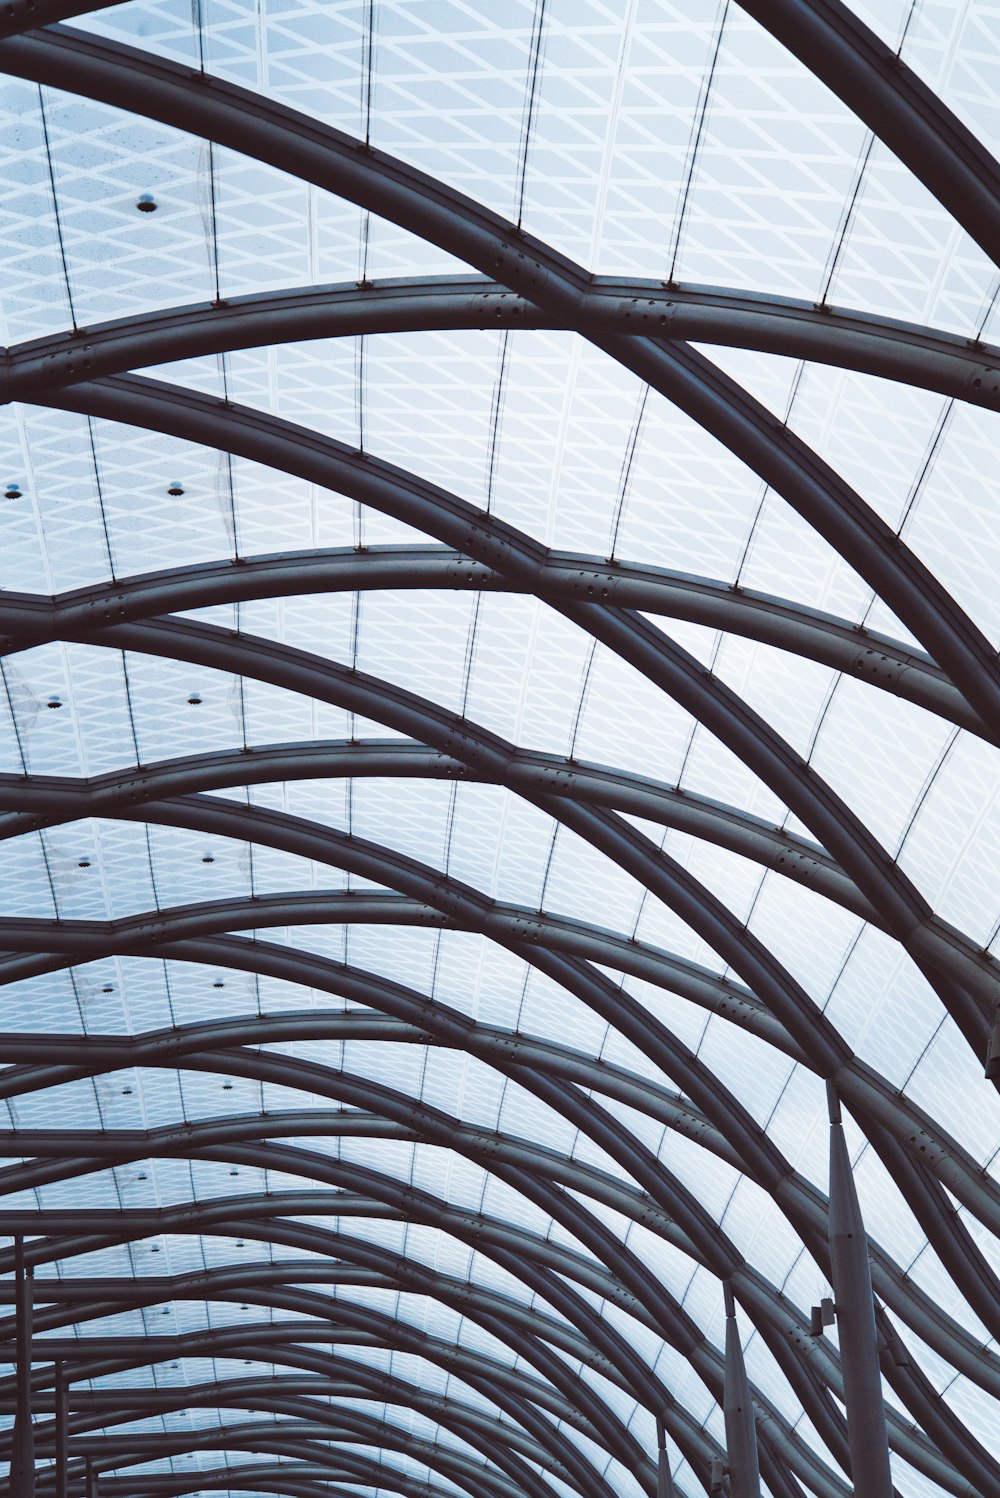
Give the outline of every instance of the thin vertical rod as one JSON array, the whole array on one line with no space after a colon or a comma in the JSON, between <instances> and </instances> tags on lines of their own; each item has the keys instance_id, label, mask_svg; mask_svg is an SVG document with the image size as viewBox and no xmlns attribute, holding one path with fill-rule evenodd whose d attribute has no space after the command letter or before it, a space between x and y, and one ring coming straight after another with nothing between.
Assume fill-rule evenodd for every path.
<instances>
[{"instance_id":1,"label":"thin vertical rod","mask_svg":"<svg viewBox=\"0 0 1000 1498\"><path fill-rule=\"evenodd\" d=\"M68 1498L68 1428L67 1383L63 1362L57 1362L55 1369L55 1445L56 1475L55 1498Z\"/></svg>"},{"instance_id":2,"label":"thin vertical rod","mask_svg":"<svg viewBox=\"0 0 1000 1498\"><path fill-rule=\"evenodd\" d=\"M33 1436L31 1413L33 1266L25 1267L23 1238L18 1237L15 1242L16 1358L16 1400L14 1426L12 1434L11 1498L35 1498L35 1478Z\"/></svg>"},{"instance_id":3,"label":"thin vertical rod","mask_svg":"<svg viewBox=\"0 0 1000 1498\"><path fill-rule=\"evenodd\" d=\"M726 1322L724 1399L724 1413L731 1498L760 1498L760 1478L754 1413L736 1317L733 1293L728 1282L724 1286Z\"/></svg>"},{"instance_id":4,"label":"thin vertical rod","mask_svg":"<svg viewBox=\"0 0 1000 1498\"><path fill-rule=\"evenodd\" d=\"M879 1363L867 1241L843 1130L839 1099L831 1083L827 1084L830 1127L829 1237L853 1482L855 1498L892 1498L893 1492Z\"/></svg>"},{"instance_id":5,"label":"thin vertical rod","mask_svg":"<svg viewBox=\"0 0 1000 1498\"><path fill-rule=\"evenodd\" d=\"M88 1457L86 1460L86 1498L99 1498L98 1489L98 1475L92 1458Z\"/></svg>"}]
</instances>

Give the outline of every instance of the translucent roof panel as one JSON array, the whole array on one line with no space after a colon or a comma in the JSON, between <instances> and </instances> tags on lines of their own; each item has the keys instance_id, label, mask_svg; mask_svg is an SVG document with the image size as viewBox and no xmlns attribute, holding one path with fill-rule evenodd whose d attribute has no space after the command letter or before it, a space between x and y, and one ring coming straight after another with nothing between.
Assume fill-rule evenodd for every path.
<instances>
[{"instance_id":1,"label":"translucent roof panel","mask_svg":"<svg viewBox=\"0 0 1000 1498\"><path fill-rule=\"evenodd\" d=\"M1000 408L1000 49L990 0L414 0L34 0L0 15L0 336L6 346L0 420L0 1280L0 1480L15 1498L316 1498L332 1492L427 1498L1000 1498L1000 1149L998 427Z\"/></svg>"}]
</instances>

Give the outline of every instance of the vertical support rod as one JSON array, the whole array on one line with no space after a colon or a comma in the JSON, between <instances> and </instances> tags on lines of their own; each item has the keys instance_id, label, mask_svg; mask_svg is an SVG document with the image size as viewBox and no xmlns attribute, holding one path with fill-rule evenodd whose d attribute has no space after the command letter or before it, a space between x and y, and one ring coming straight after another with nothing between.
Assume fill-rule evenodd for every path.
<instances>
[{"instance_id":1,"label":"vertical support rod","mask_svg":"<svg viewBox=\"0 0 1000 1498\"><path fill-rule=\"evenodd\" d=\"M68 1498L68 1433L67 1382L63 1362L57 1362L55 1366L55 1443L56 1475L55 1498Z\"/></svg>"},{"instance_id":2,"label":"vertical support rod","mask_svg":"<svg viewBox=\"0 0 1000 1498\"><path fill-rule=\"evenodd\" d=\"M17 1237L15 1243L16 1361L16 1398L11 1457L11 1498L35 1498L35 1475L31 1402L32 1348L33 1266L25 1267L23 1238Z\"/></svg>"},{"instance_id":3,"label":"vertical support rod","mask_svg":"<svg viewBox=\"0 0 1000 1498\"><path fill-rule=\"evenodd\" d=\"M673 1498L673 1489L666 1443L664 1422L661 1416L657 1415L656 1420L657 1446L657 1498Z\"/></svg>"},{"instance_id":4,"label":"vertical support rod","mask_svg":"<svg viewBox=\"0 0 1000 1498\"><path fill-rule=\"evenodd\" d=\"M730 1285L727 1281L723 1286L726 1314L724 1412L730 1491L731 1498L760 1498L760 1478L754 1413L735 1313L735 1303Z\"/></svg>"},{"instance_id":5,"label":"vertical support rod","mask_svg":"<svg viewBox=\"0 0 1000 1498\"><path fill-rule=\"evenodd\" d=\"M86 1498L99 1498L98 1489L98 1475L92 1458L87 1457L86 1462Z\"/></svg>"},{"instance_id":6,"label":"vertical support rod","mask_svg":"<svg viewBox=\"0 0 1000 1498\"><path fill-rule=\"evenodd\" d=\"M830 1123L829 1237L853 1482L855 1498L892 1498L893 1492L881 1382L867 1242L843 1130L839 1099L831 1082L826 1083Z\"/></svg>"}]
</instances>

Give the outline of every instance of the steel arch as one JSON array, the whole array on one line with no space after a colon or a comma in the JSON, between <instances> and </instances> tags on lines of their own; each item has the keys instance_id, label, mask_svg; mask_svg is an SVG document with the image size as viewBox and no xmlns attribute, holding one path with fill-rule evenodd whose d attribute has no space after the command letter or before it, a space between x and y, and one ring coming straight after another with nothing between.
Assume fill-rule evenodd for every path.
<instances>
[{"instance_id":1,"label":"steel arch","mask_svg":"<svg viewBox=\"0 0 1000 1498\"><path fill-rule=\"evenodd\" d=\"M670 389L683 396L681 404L690 411L700 411L701 417L717 435L724 431L732 445L743 452L756 451L762 465L770 464L771 473L783 472L787 485L799 485L796 491L800 503L823 503L838 495L843 500L843 492L830 484L830 476L817 473L809 469L809 456L800 446L791 451L780 435L772 433L770 439L758 416L734 387L715 378L707 362L689 358L684 350L672 351L654 343L639 354L617 344L629 342L635 344L639 341L632 335L613 343L608 341L616 336L610 332L605 339L605 348L631 367L651 374L657 378L661 389ZM889 71L891 60L888 53L882 56L877 45L873 54L869 45L869 35L857 27L852 33L850 23L840 24L843 19L840 8L835 4L809 3L781 5L780 27L797 39L806 56L825 26L832 37L831 60L826 60L827 71L838 72L840 92L857 90L863 101L862 115L873 110L890 136L906 126L908 108L911 114L920 108L919 86L914 93L912 80L904 74L901 81L894 79ZM920 617L925 604L929 604L931 614L937 614L926 621L930 632L926 638L934 637L953 653L950 657L938 650L943 661L950 664L954 678L965 686L968 704L979 704L977 693L972 684L977 681L982 688L989 683L994 664L982 650L974 634L963 634L964 622L949 615L947 598L942 599L939 591L933 596L921 587L921 580L907 573L906 558L898 563L890 555L877 559L884 575L892 578L912 604L912 619ZM918 123L925 136L934 137L934 157L929 171L941 173L943 160L957 161L966 175L957 187L954 182L948 186L955 200L966 214L976 211L970 207L975 192L993 180L987 174L994 169L994 163L971 158L965 148L967 143L948 134L955 122L942 111L939 120L925 118ZM934 1221L940 1233L942 1220L948 1209L948 1201L944 1194L935 1188L922 1170L914 1171L908 1163L898 1138L893 1137L891 1131L885 1129L886 1120L883 1115L880 1124L877 1120L872 1126L877 1131L882 1128L881 1149L886 1163L897 1160L900 1173L907 1180L911 1203L923 1223ZM566 321L570 321L570 311L576 320L574 326L583 331L591 331L594 337L600 336L601 329L588 330L582 323L583 307L587 292L579 287L574 291L573 276L577 268L556 264L542 246L533 263L526 266L528 282L538 272L552 280L562 278L561 286L553 289L528 285L528 294L551 307L561 306ZM974 1045L981 1046L985 1023L988 1019L991 974L987 966L982 966L977 975L984 985L978 989L978 1006L964 1007L965 1001L962 995L953 993L951 1003L954 1013L962 1015L966 1033ZM889 930L910 932L906 922L914 913L899 915L899 903L894 905L894 896L906 895L899 888L891 889L895 871L891 867L874 870L873 878L888 876L890 886L882 885L881 894L887 901L886 908L895 910L896 922L888 921ZM575 960L567 961L558 958L549 968L550 973L558 971L569 987L591 981ZM184 960L200 960L210 951L222 950L227 938L218 938L219 944L213 947L214 938L189 941L184 951L179 954ZM529 257L538 247L532 246L523 238L513 243L508 236L502 243L502 255L521 255L523 260L526 244ZM821 876L835 880L839 874L846 874L846 882L853 879L850 858L844 870L831 857ZM67 14L82 7L63 4L56 0L45 10L46 0L38 0L46 15ZM864 515L851 511L849 525L861 527L851 533L854 539L864 532ZM934 690L950 695L949 682L939 670ZM951 1239L953 1265L962 1259L962 1246L957 1239ZM964 714L967 725L974 728L975 707L967 704ZM760 1023L764 1023L766 1017L758 1001L756 1010L746 1011ZM186 95L194 96L207 85L201 84L191 86L184 84ZM967 951L960 954L966 964L962 971L966 977L970 975L969 959L975 955ZM841 522L838 517L827 512L824 524L835 527ZM923 665L925 686L931 687L931 672ZM411 913L415 915L418 902L414 897L409 897ZM978 171L979 175L979 189L968 184ZM950 1162L938 1160L936 1165L947 1171ZM860 899L867 901L871 886L867 886ZM762 1169L766 1161L765 1156L759 1156L758 1164ZM820 311L812 321L816 325L824 314ZM239 949L231 945L224 949L234 954ZM747 828L741 826L737 830L741 836L746 835ZM602 574L605 580L600 586L607 585L608 569ZM842 846L833 850L839 858L843 850ZM574 801L582 798L574 794L566 799ZM461 759L453 756L454 764L464 764ZM868 912L859 907L859 913L871 918ZM745 1001L752 1005L755 1001L753 994ZM23 18L17 14L14 18L15 26ZM928 951L923 948L922 957L928 961ZM715 826L719 827L723 819L716 817ZM178 953L175 948L167 954L175 957ZM881 1100L884 1115L887 1099ZM499 569L489 569L499 578ZM376 168L382 171L382 163L376 162ZM828 648L825 639L817 642ZM438 762L446 758L442 750ZM517 282L519 273L510 278ZM512 298L516 305L518 298L516 294ZM430 911L431 905L425 905L425 911ZM938 962L943 953L938 949ZM43 40L41 44L47 46L50 42ZM956 709L960 714L963 710L959 705ZM362 161L362 173L367 169ZM401 902L395 909L401 912ZM762 9L751 5L748 9ZM480 564L471 563L470 568ZM728 823L730 829L736 824ZM800 621L791 621L797 626ZM484 232L489 233L488 224ZM880 69L885 76L879 76ZM814 631L813 638L819 633Z\"/></svg>"},{"instance_id":2,"label":"steel arch","mask_svg":"<svg viewBox=\"0 0 1000 1498\"><path fill-rule=\"evenodd\" d=\"M154 311L87 327L83 336L71 330L17 344L6 350L6 370L0 373L0 399L31 401L65 385L201 355L321 338L432 330L565 328L570 325L487 277L467 275L300 287ZM782 355L890 379L988 409L1000 410L1000 347L934 329L849 308L736 289L594 276L580 295L573 326L593 334L656 336Z\"/></svg>"},{"instance_id":3,"label":"steel arch","mask_svg":"<svg viewBox=\"0 0 1000 1498\"><path fill-rule=\"evenodd\" d=\"M941 928L926 902L866 827L767 723L653 624L610 601L554 605L559 612L611 649L694 716L769 786L839 861L936 988L978 1057L984 1048L1000 978L995 959ZM147 379L113 379L74 390L75 407L179 435L298 474L380 509L467 552L535 593L545 549L513 528L483 514L463 500L398 469L292 424ZM212 658L209 627L151 622L116 625L64 637L177 656L182 636L200 653L183 657L230 670L236 664L242 636L225 635L226 651ZM174 630L174 644L160 647L157 631ZM451 732L446 747L460 753L461 737ZM837 1053L825 1036L829 1066Z\"/></svg>"},{"instance_id":4,"label":"steel arch","mask_svg":"<svg viewBox=\"0 0 1000 1498\"><path fill-rule=\"evenodd\" d=\"M537 1164L530 1167L544 1179L553 1178L585 1195L604 1202L638 1222L650 1225L650 1199L610 1179L594 1181L601 1174L566 1161L557 1163L551 1153L519 1140L508 1145L499 1139L485 1141L481 1156L488 1169L491 1156L503 1159L506 1152L523 1166L537 1156ZM730 1280L757 1326L770 1322L816 1370L820 1388L828 1385L840 1394L840 1369L835 1358L825 1358L822 1344L810 1345L807 1319L800 1313L792 1314L783 1297L747 1264L735 1270ZM991 1470L987 1453L963 1450L962 1434L945 1416L928 1387L921 1387L918 1373L906 1380L887 1353L883 1361L890 1383L908 1385L898 1390L905 1403L910 1404L917 1419L943 1439L942 1450L956 1449L958 1467L983 1491L1000 1491L1000 1472ZM189 1127L181 1153L188 1158L234 1161L336 1185L338 1173L321 1154L271 1145L197 1149L194 1133ZM90 1301L81 1314L88 1319L110 1313L100 1280L84 1285L64 1280L41 1286L45 1298L59 1302L49 1310L38 1313L36 1325L44 1331L81 1318L80 1303ZM202 1274L171 1281L141 1282L141 1291L134 1280L111 1285L112 1305L155 1303L169 1294L198 1296L204 1284ZM568 1260L563 1270L572 1279L580 1277L594 1291L657 1329L657 1319L628 1292L619 1291L613 1282L604 1284L583 1266L574 1267ZM816 1387L796 1379L793 1369L791 1379L821 1431L833 1432L835 1457L843 1464L843 1438L836 1425L817 1408ZM274 1277L299 1281L300 1273L263 1268L255 1275L245 1268L217 1273L210 1278L235 1282L236 1289L255 1280L266 1283ZM891 1417L893 1444L921 1469L927 1471L928 1451L914 1447L910 1432ZM103 1167L111 1140L104 1139L104 1158L70 1160L72 1168L61 1171L56 1179ZM657 1232L697 1258L697 1250L662 1217L657 1224ZM332 1278L329 1270L310 1271L310 1266L300 1266L302 1280L324 1282ZM932 1470L930 1474L955 1492L953 1475ZM338 1123L341 1132L352 1133L350 1114ZM23 1176L11 1189L23 1190L32 1183ZM892 1330L886 1325L886 1346L891 1342ZM213 1283L211 1298L216 1298L220 1288ZM65 1303L67 1292L73 1291L68 1308ZM366 1123L363 1137L372 1137ZM456 1136L469 1130L456 1127ZM291 1083L294 1066L285 1082ZM782 1364L789 1373L787 1358Z\"/></svg>"},{"instance_id":5,"label":"steel arch","mask_svg":"<svg viewBox=\"0 0 1000 1498\"><path fill-rule=\"evenodd\" d=\"M0 642L4 651L22 649L80 631L87 633L184 609L302 594L381 588L503 592L529 592L528 586L451 548L425 545L285 553L270 557L247 556L131 578L120 578L52 597L5 591L0 604ZM827 666L922 707L992 742L987 730L927 654L877 632L783 598L634 562L548 550L535 566L531 592L553 605L612 600L616 605L719 629L785 650Z\"/></svg>"},{"instance_id":6,"label":"steel arch","mask_svg":"<svg viewBox=\"0 0 1000 1498\"><path fill-rule=\"evenodd\" d=\"M126 47L59 26L0 41L0 69L94 98L208 138L334 192L428 240L557 315L572 318L590 277L582 268L436 180L343 134L242 88ZM674 403L726 445L807 519L860 573L951 676L973 708L989 722L1000 723L1000 676L990 644L930 573L846 483L739 386L693 349L655 338L592 337L594 343ZM80 391L53 404L74 406Z\"/></svg>"}]
</instances>

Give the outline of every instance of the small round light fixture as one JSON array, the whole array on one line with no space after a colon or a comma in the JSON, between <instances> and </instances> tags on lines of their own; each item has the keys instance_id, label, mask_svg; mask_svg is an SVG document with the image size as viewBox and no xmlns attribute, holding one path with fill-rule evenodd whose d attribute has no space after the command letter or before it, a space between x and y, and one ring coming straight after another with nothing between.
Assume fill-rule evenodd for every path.
<instances>
[{"instance_id":1,"label":"small round light fixture","mask_svg":"<svg viewBox=\"0 0 1000 1498\"><path fill-rule=\"evenodd\" d=\"M212 864L215 860L214 855L208 854L202 855L202 860L203 864Z\"/></svg>"},{"instance_id":2,"label":"small round light fixture","mask_svg":"<svg viewBox=\"0 0 1000 1498\"><path fill-rule=\"evenodd\" d=\"M102 993L107 995L113 993L114 990L113 985L104 985L102 988Z\"/></svg>"},{"instance_id":3,"label":"small round light fixture","mask_svg":"<svg viewBox=\"0 0 1000 1498\"><path fill-rule=\"evenodd\" d=\"M6 486L4 493L4 497L8 500L15 500L22 497L22 491L19 484L14 481L10 481Z\"/></svg>"},{"instance_id":4,"label":"small round light fixture","mask_svg":"<svg viewBox=\"0 0 1000 1498\"><path fill-rule=\"evenodd\" d=\"M167 494L172 497L181 497L185 491L183 486L179 481L175 479L168 485Z\"/></svg>"},{"instance_id":5,"label":"small round light fixture","mask_svg":"<svg viewBox=\"0 0 1000 1498\"><path fill-rule=\"evenodd\" d=\"M148 214L156 211L158 206L152 194L148 193L142 193L139 197L136 203L136 207L139 212Z\"/></svg>"},{"instance_id":6,"label":"small round light fixture","mask_svg":"<svg viewBox=\"0 0 1000 1498\"><path fill-rule=\"evenodd\" d=\"M49 709L56 710L60 709L62 706L61 698L56 694L52 694L46 704Z\"/></svg>"},{"instance_id":7,"label":"small round light fixture","mask_svg":"<svg viewBox=\"0 0 1000 1498\"><path fill-rule=\"evenodd\" d=\"M222 989L225 985L223 980L218 980L218 979L213 982L213 988L218 989Z\"/></svg>"},{"instance_id":8,"label":"small round light fixture","mask_svg":"<svg viewBox=\"0 0 1000 1498\"><path fill-rule=\"evenodd\" d=\"M78 862L78 867L82 869L88 869L91 865L91 860L85 857L80 859Z\"/></svg>"},{"instance_id":9,"label":"small round light fixture","mask_svg":"<svg viewBox=\"0 0 1000 1498\"><path fill-rule=\"evenodd\" d=\"M201 705L203 700L200 694L197 690L193 690L189 695L187 701L189 705L194 706Z\"/></svg>"}]
</instances>

